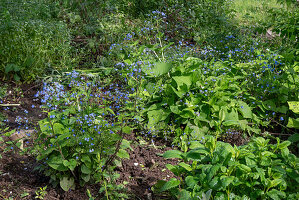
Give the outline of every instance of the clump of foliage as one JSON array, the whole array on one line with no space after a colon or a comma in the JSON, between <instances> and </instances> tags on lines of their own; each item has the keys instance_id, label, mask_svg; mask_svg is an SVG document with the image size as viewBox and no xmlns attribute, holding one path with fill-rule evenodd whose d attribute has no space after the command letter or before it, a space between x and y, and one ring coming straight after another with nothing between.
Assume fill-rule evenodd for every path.
<instances>
[{"instance_id":1,"label":"clump of foliage","mask_svg":"<svg viewBox=\"0 0 299 200\"><path fill-rule=\"evenodd\" d=\"M111 44L109 55L114 56L121 61L115 65L115 74L124 78L127 82L129 87L137 98L138 110L139 115L135 117L139 122L140 126L153 136L170 137L174 143L186 149L189 140L195 140L207 134L213 134L217 135L225 133L229 129L239 130L243 132L259 134L262 126L275 129L282 123L285 127L287 117L294 115L288 111L287 101L298 101L297 89L299 82L297 75L298 71L296 65L284 64L284 58L268 50L259 50L259 46L255 43L249 47L241 43L232 35L225 37L217 47L209 49L203 49L199 50L191 44L181 41L177 44L170 42L160 31L159 18L163 17L163 13L155 12L156 19L146 25L140 32L128 33L121 44ZM150 37L153 32L156 37Z\"/></svg>"},{"instance_id":2,"label":"clump of foliage","mask_svg":"<svg viewBox=\"0 0 299 200\"><path fill-rule=\"evenodd\" d=\"M177 165L166 164L166 167L176 175L179 179L174 178L168 181L160 181L156 186L156 191L163 192L167 191L179 199L196 199L208 190L212 189L212 199L299 199L298 189L299 177L299 159L293 154L289 152L288 147L291 143L288 141L281 142L277 137L277 144L269 144L270 139L266 140L262 137L254 138L246 145L238 147L225 143L216 141L215 137L206 137L202 143L198 142L192 142L191 147L193 149L185 153L177 150L166 151L163 156L166 158L178 158L181 162Z\"/></svg>"},{"instance_id":3,"label":"clump of foliage","mask_svg":"<svg viewBox=\"0 0 299 200\"><path fill-rule=\"evenodd\" d=\"M37 78L50 73L56 70L61 70L70 69L73 62L71 53L70 34L65 24L61 22L57 19L58 10L53 3L47 3L43 1L35 1L25 2L21 0L15 1L11 1L5 0L0 3L1 16L0 21L0 44L1 48L0 55L0 66L1 78L3 79L19 81L19 80L28 81L36 80Z\"/></svg>"},{"instance_id":4,"label":"clump of foliage","mask_svg":"<svg viewBox=\"0 0 299 200\"><path fill-rule=\"evenodd\" d=\"M128 94L122 92L116 85L112 94L112 88L108 91L95 80L90 81L87 77L78 76L80 74L74 71L68 74L64 85L57 82L45 84L43 90L36 95L42 97L43 107L48 114L46 119L39 121L40 130L35 141L33 152L37 155L37 160L42 162L41 169L51 178L51 182L55 185L60 184L61 188L67 191L75 188L76 183L80 183L81 186L86 183L103 182L107 190L107 180L114 181L119 175L111 173L116 165L120 165L120 161L115 158L130 158L125 149L131 148L128 141L123 139L124 134L129 133L131 129L126 125L127 122L125 110L121 109L121 105L125 104Z\"/></svg>"}]
</instances>

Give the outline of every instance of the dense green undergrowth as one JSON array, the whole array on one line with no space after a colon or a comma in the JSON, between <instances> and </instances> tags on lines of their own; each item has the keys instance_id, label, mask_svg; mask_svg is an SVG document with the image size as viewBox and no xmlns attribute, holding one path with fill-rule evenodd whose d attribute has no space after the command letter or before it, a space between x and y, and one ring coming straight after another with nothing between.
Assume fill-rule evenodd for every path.
<instances>
[{"instance_id":1,"label":"dense green undergrowth","mask_svg":"<svg viewBox=\"0 0 299 200\"><path fill-rule=\"evenodd\" d=\"M276 144L269 144L270 139L266 140L261 137L254 138L246 145L238 147L222 142L217 142L214 137L207 137L201 142L192 142L191 150L185 153L175 150L165 152L163 156L166 158L179 158L182 162L175 166L168 164L167 168L180 178L178 179L174 178L167 182L163 181L157 183L156 188L159 192L168 191L179 199L197 199L211 189L212 191L211 196L215 199L297 199L299 195L298 192L298 158L289 152L288 147L291 143L288 141L280 142L279 137Z\"/></svg>"},{"instance_id":2,"label":"dense green undergrowth","mask_svg":"<svg viewBox=\"0 0 299 200\"><path fill-rule=\"evenodd\" d=\"M24 81L30 82L41 78L44 76L54 73L58 74L58 71L71 69L74 62L72 52L70 32L66 24L57 19L58 10L55 4L44 1L35 1L25 2L20 0L16 1L5 0L0 3L1 16L0 27L0 44L1 48L0 55L0 64L1 79L5 80Z\"/></svg>"},{"instance_id":3,"label":"dense green undergrowth","mask_svg":"<svg viewBox=\"0 0 299 200\"><path fill-rule=\"evenodd\" d=\"M179 149L164 153L164 158L177 158L183 160L176 166L167 165L167 168L180 178L156 184L155 192L168 192L169 198L186 199L297 199L298 195L298 156L299 100L299 75L297 34L298 14L295 2L289 1L278 2L272 7L265 3L257 9L259 3L251 4L243 8L238 3L224 0L210 1L194 0L190 1L166 0L160 2L148 0L62 1L57 0L24 2L20 0L12 2L7 0L0 3L2 9L0 45L3 50L0 54L2 80L31 81L43 77L44 85L36 97L40 98L43 109L49 116L39 122L38 133L32 135L36 142L24 151L36 157L41 164L39 168L50 178L53 185L58 185L66 191L90 183L101 182L100 196L113 199L129 198L124 194L112 192L123 188L114 184L118 176L114 171L115 167L121 165L121 159L129 158L130 143L123 136L133 131L148 139L168 140ZM237 133L251 139L250 143L237 147L217 140ZM274 39L259 34L270 29L277 34ZM239 20L244 11L254 16L250 21ZM257 19L260 10L270 12L261 22ZM10 147L20 146L19 141L10 141L6 150L17 149ZM279 134L290 136L287 141L281 141ZM7 137L15 131L6 132ZM269 138L276 142L269 144Z\"/></svg>"}]
</instances>

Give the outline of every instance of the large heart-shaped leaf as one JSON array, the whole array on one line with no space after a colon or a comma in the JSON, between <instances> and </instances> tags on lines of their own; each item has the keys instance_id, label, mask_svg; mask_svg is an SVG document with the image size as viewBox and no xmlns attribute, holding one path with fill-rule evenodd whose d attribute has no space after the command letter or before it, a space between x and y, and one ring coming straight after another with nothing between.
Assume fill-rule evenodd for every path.
<instances>
[{"instance_id":1,"label":"large heart-shaped leaf","mask_svg":"<svg viewBox=\"0 0 299 200\"><path fill-rule=\"evenodd\" d=\"M146 65L142 67L142 71L147 75L149 76L156 77L160 76L169 72L172 67L173 66L169 63L166 63L161 62L148 66L150 65Z\"/></svg>"},{"instance_id":2,"label":"large heart-shaped leaf","mask_svg":"<svg viewBox=\"0 0 299 200\"><path fill-rule=\"evenodd\" d=\"M72 177L68 177L64 176L60 181L60 185L61 187L64 191L68 191L70 189L75 189L75 183L73 178Z\"/></svg>"}]
</instances>

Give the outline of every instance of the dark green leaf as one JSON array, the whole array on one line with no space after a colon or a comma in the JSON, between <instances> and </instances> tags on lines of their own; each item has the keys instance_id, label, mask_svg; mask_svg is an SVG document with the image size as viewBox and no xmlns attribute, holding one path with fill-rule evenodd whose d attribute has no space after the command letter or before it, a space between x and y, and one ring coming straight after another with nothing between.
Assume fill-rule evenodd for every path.
<instances>
[{"instance_id":1,"label":"dark green leaf","mask_svg":"<svg viewBox=\"0 0 299 200\"><path fill-rule=\"evenodd\" d=\"M129 153L125 150L121 149L120 149L117 154L118 157L122 159L124 158L129 159L130 157Z\"/></svg>"},{"instance_id":2,"label":"dark green leaf","mask_svg":"<svg viewBox=\"0 0 299 200\"><path fill-rule=\"evenodd\" d=\"M91 174L91 172L92 172L90 168L89 168L84 164L82 165L81 166L81 172L85 174Z\"/></svg>"},{"instance_id":3,"label":"dark green leaf","mask_svg":"<svg viewBox=\"0 0 299 200\"><path fill-rule=\"evenodd\" d=\"M178 187L176 186L180 185L180 181L174 178L172 178L161 187L160 192L163 192L175 187Z\"/></svg>"},{"instance_id":4,"label":"dark green leaf","mask_svg":"<svg viewBox=\"0 0 299 200\"><path fill-rule=\"evenodd\" d=\"M163 157L168 159L169 158L178 158L182 159L182 157L183 153L181 151L177 150L170 150L168 151L163 154Z\"/></svg>"},{"instance_id":5,"label":"dark green leaf","mask_svg":"<svg viewBox=\"0 0 299 200\"><path fill-rule=\"evenodd\" d=\"M75 189L75 185L74 180L72 177L65 177L65 176L60 180L60 184L61 188L65 191L68 191L70 189Z\"/></svg>"}]
</instances>

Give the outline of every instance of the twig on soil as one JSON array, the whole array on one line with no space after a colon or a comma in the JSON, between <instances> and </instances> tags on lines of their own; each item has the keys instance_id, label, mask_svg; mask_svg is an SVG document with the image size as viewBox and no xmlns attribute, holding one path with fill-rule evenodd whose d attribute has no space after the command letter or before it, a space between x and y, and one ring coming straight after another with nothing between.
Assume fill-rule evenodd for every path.
<instances>
[{"instance_id":1,"label":"twig on soil","mask_svg":"<svg viewBox=\"0 0 299 200\"><path fill-rule=\"evenodd\" d=\"M0 104L0 106L5 107L11 107L16 106L20 106L20 104Z\"/></svg>"},{"instance_id":2,"label":"twig on soil","mask_svg":"<svg viewBox=\"0 0 299 200\"><path fill-rule=\"evenodd\" d=\"M274 133L268 132L269 134L274 135L278 135L287 136L291 136L293 134L288 134L278 133Z\"/></svg>"},{"instance_id":3,"label":"twig on soil","mask_svg":"<svg viewBox=\"0 0 299 200\"><path fill-rule=\"evenodd\" d=\"M22 93L25 93L34 88L40 85L35 85L31 87Z\"/></svg>"}]
</instances>

